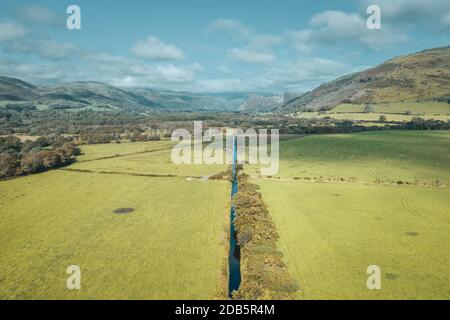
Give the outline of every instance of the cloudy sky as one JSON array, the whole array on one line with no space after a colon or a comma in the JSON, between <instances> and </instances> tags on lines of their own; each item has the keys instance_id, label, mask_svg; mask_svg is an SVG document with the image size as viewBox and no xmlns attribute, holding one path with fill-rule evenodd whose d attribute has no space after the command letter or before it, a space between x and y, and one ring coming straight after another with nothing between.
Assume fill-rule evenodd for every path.
<instances>
[{"instance_id":1,"label":"cloudy sky","mask_svg":"<svg viewBox=\"0 0 450 320\"><path fill-rule=\"evenodd\" d=\"M204 92L254 91L259 92L305 91L334 78L378 64L394 56L450 44L450 0L326 0L320 1L302 0L178 0L139 1L105 0L51 0L33 1L0 1L0 74L40 84L85 80L101 81L123 87L145 87ZM367 6L375 4L381 8L382 30L370 30L366 28ZM67 7L74 4L81 8L81 30L70 30L66 28Z\"/></svg>"}]
</instances>

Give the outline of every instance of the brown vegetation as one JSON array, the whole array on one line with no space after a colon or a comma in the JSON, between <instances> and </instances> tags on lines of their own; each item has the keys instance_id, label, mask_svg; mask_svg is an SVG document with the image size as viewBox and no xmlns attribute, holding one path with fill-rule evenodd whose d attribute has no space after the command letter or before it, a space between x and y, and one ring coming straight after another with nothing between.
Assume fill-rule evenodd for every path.
<instances>
[{"instance_id":1,"label":"brown vegetation","mask_svg":"<svg viewBox=\"0 0 450 320\"><path fill-rule=\"evenodd\" d=\"M235 222L238 243L241 249L241 273L242 281L238 291L233 294L233 298L238 299L290 299L294 298L294 293L298 290L298 286L286 266L282 260L282 254L277 248L276 244L279 237L273 222L258 190L258 186L249 182L247 175L241 174L238 179L239 181L239 190L233 199L234 204L237 212Z\"/></svg>"}]
</instances>

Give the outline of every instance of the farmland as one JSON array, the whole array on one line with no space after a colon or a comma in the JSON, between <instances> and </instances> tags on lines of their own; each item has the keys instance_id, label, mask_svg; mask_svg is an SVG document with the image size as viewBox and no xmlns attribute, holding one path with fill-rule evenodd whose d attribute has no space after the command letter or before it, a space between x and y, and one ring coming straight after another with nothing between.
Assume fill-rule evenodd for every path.
<instances>
[{"instance_id":1,"label":"farmland","mask_svg":"<svg viewBox=\"0 0 450 320\"><path fill-rule=\"evenodd\" d=\"M450 134L446 132L406 132L386 131L344 135L311 136L282 142L280 146L281 158L279 175L268 179L257 176L253 167L248 170L254 181L260 185L262 194L280 235L279 245L284 255L284 259L300 286L297 299L433 299L450 297L448 268L450 261L447 251L450 241L450 200L448 196L450 179ZM366 270L369 265L379 265L382 273L382 290L367 290L366 283L368 276Z\"/></svg>"},{"instance_id":2,"label":"farmland","mask_svg":"<svg viewBox=\"0 0 450 320\"><path fill-rule=\"evenodd\" d=\"M419 116L426 120L435 120L446 121L450 119L450 104L441 102L398 102L394 103L382 103L372 105L372 112L364 112L365 108L365 104L341 104L331 110L324 112L299 112L296 117L307 119L318 119L329 118L339 120L348 120L364 122L378 121L381 115L385 117L384 123L401 122L411 121L415 117ZM380 121L378 125L384 125Z\"/></svg>"},{"instance_id":3,"label":"farmland","mask_svg":"<svg viewBox=\"0 0 450 320\"><path fill-rule=\"evenodd\" d=\"M154 154L138 152L160 149L162 142L148 142L87 146L83 147L77 171L57 170L0 182L0 251L0 299L207 299L226 296L226 267L229 199L229 184L225 181L188 180L166 162L170 154L170 149ZM80 265L82 290L66 290L67 273L65 269L70 265ZM142 167L145 173L159 175L160 166L164 173L174 175L169 177L135 176L133 166ZM198 166L185 166L182 173L189 176L212 171L209 167L203 170ZM106 175L95 170L127 158L125 168L120 165L110 168ZM117 154L132 154L109 160L82 161L112 156ZM129 208L134 211L125 214L115 213L120 208ZM81 170L82 165L89 166L89 170Z\"/></svg>"}]
</instances>

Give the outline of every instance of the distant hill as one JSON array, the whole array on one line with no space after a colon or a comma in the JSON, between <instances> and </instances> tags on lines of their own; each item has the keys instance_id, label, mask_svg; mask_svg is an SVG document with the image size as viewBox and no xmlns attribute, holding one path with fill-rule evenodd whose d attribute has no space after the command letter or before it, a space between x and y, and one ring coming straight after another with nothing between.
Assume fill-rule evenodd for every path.
<instances>
[{"instance_id":1,"label":"distant hill","mask_svg":"<svg viewBox=\"0 0 450 320\"><path fill-rule=\"evenodd\" d=\"M291 100L296 98L302 95L301 93L291 92L284 92L283 94L277 95L261 95L254 93L249 96L239 108L247 112L271 112L275 111Z\"/></svg>"},{"instance_id":2,"label":"distant hill","mask_svg":"<svg viewBox=\"0 0 450 320\"><path fill-rule=\"evenodd\" d=\"M113 109L126 110L135 110L160 109L163 107L156 103L148 100L143 97L119 88L104 83L87 81L85 82L74 82L50 86L35 86L18 79L0 76L0 100L4 106L16 109L21 109L22 107L26 109L39 107L47 109L77 109L92 108L96 110L102 109L109 110Z\"/></svg>"},{"instance_id":3,"label":"distant hill","mask_svg":"<svg viewBox=\"0 0 450 320\"><path fill-rule=\"evenodd\" d=\"M157 111L226 111L264 112L279 108L288 99L298 95L294 93L285 93L284 95L274 96L251 94L243 92L215 93L208 94L139 88L119 88L100 82L88 81L72 82L54 85L42 86L36 86L15 78L0 76L0 106L16 110L45 109L60 109L83 110L87 109L98 110L112 110L142 112Z\"/></svg>"},{"instance_id":4,"label":"distant hill","mask_svg":"<svg viewBox=\"0 0 450 320\"><path fill-rule=\"evenodd\" d=\"M409 101L425 101L438 100L447 101L450 97L450 46L427 50L404 56L394 58L376 67L367 70L342 77L322 85L302 96L287 103L280 108L281 112L287 113L299 111L306 111L329 110L342 103L354 103L358 104L369 103L387 103Z\"/></svg>"},{"instance_id":5,"label":"distant hill","mask_svg":"<svg viewBox=\"0 0 450 320\"><path fill-rule=\"evenodd\" d=\"M239 93L207 94L184 92L180 92L164 90L147 89L130 89L130 91L149 100L165 107L170 110L197 111L212 111L216 110L225 111L234 111L238 110L240 105L244 102L248 95L244 93Z\"/></svg>"},{"instance_id":6,"label":"distant hill","mask_svg":"<svg viewBox=\"0 0 450 320\"><path fill-rule=\"evenodd\" d=\"M36 87L26 82L22 81L18 79L0 76L0 100L15 101L24 101L32 99L35 99L39 97L38 90Z\"/></svg>"}]
</instances>

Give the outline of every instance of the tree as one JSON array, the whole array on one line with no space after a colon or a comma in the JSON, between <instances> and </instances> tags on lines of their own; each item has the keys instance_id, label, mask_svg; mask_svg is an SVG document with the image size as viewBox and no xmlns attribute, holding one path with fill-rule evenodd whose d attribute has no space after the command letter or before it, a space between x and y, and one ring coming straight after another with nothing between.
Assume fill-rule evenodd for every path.
<instances>
[{"instance_id":1,"label":"tree","mask_svg":"<svg viewBox=\"0 0 450 320\"><path fill-rule=\"evenodd\" d=\"M41 171L45 168L44 163L44 152L36 152L38 153L27 154L21 159L20 166L21 171L26 174Z\"/></svg>"},{"instance_id":2,"label":"tree","mask_svg":"<svg viewBox=\"0 0 450 320\"><path fill-rule=\"evenodd\" d=\"M366 104L365 108L364 109L364 113L373 113L374 111L373 105L371 104Z\"/></svg>"},{"instance_id":3,"label":"tree","mask_svg":"<svg viewBox=\"0 0 450 320\"><path fill-rule=\"evenodd\" d=\"M379 118L379 122L382 122L383 123L387 121L387 119L385 115L380 115Z\"/></svg>"},{"instance_id":4,"label":"tree","mask_svg":"<svg viewBox=\"0 0 450 320\"><path fill-rule=\"evenodd\" d=\"M16 154L20 152L22 145L22 144L19 138L12 136L8 136L6 137L0 137L0 153L4 153L6 151L10 153L14 153Z\"/></svg>"},{"instance_id":5,"label":"tree","mask_svg":"<svg viewBox=\"0 0 450 320\"><path fill-rule=\"evenodd\" d=\"M17 164L16 157L12 155L6 154L0 154L0 178L10 177L11 176L15 175L17 167Z\"/></svg>"}]
</instances>

